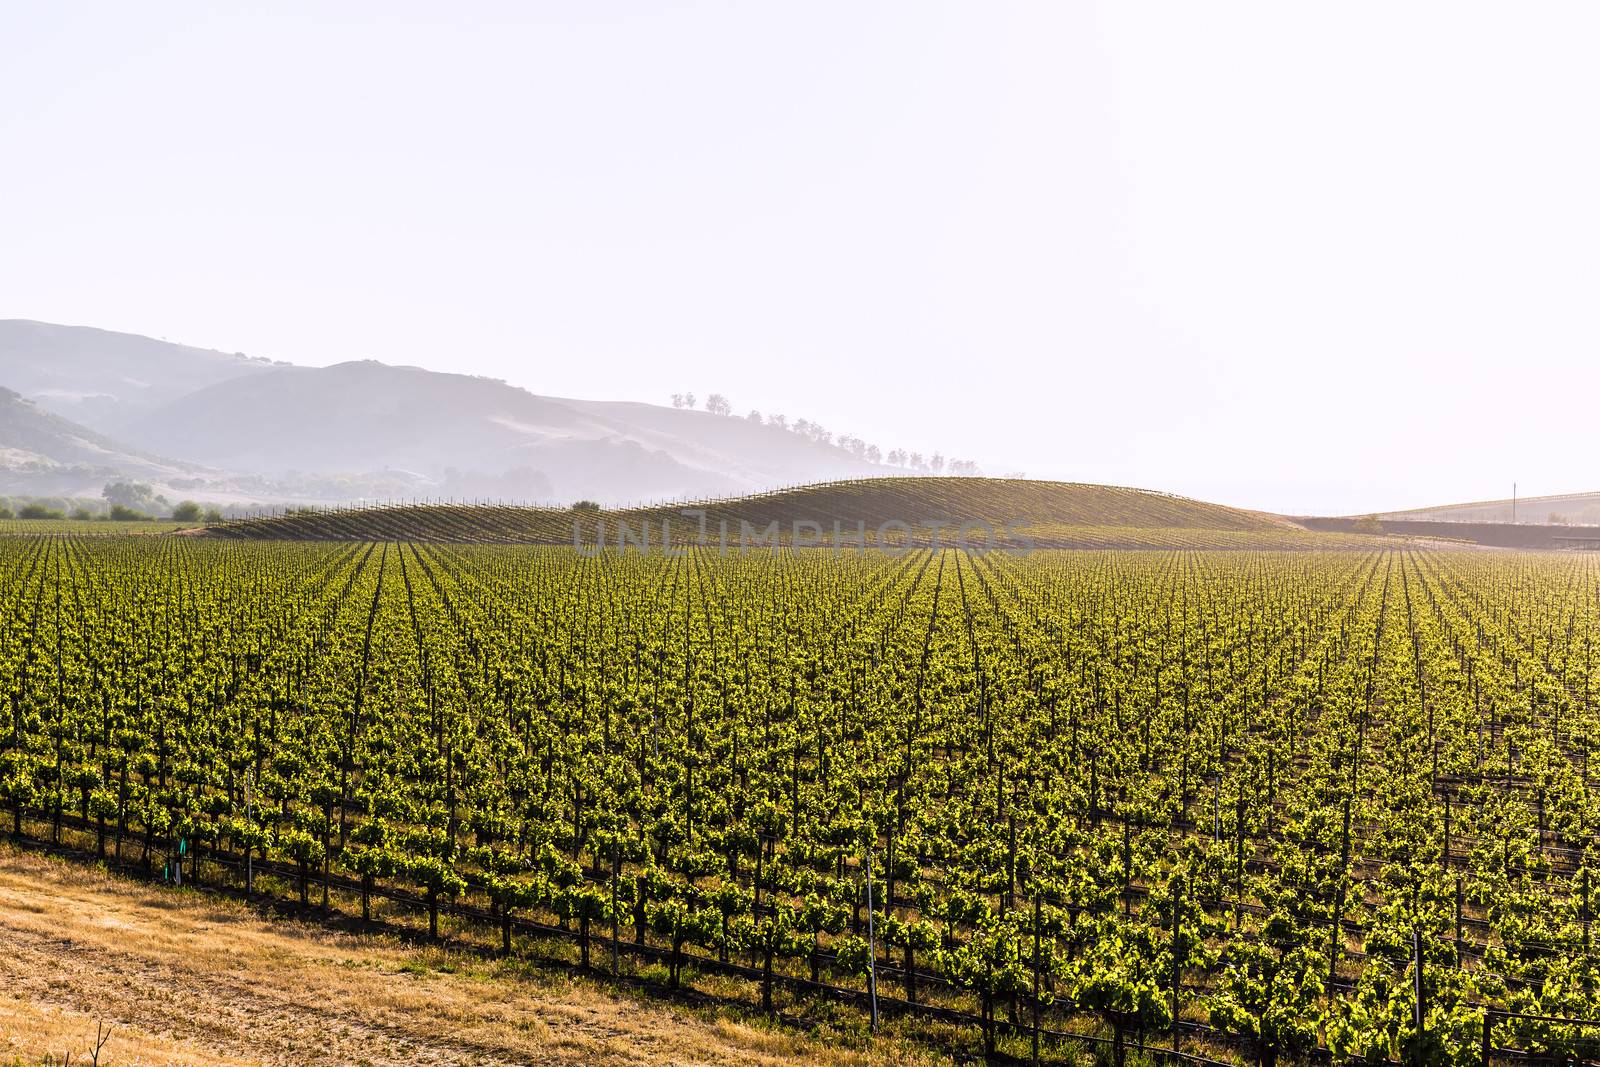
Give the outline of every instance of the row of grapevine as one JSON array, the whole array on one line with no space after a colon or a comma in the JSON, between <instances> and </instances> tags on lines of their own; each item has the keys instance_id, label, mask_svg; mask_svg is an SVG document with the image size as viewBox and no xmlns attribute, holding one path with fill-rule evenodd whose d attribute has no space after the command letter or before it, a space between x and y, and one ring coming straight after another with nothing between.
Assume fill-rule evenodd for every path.
<instances>
[{"instance_id":1,"label":"row of grapevine","mask_svg":"<svg viewBox=\"0 0 1600 1067\"><path fill-rule=\"evenodd\" d=\"M1600 572L1589 558L1379 550L1352 552L747 553L585 554L554 547L39 537L0 540L0 683L10 706L0 741L0 801L13 831L106 858L378 918L407 901L434 936L484 937L511 953L562 934L578 967L640 968L658 960L673 987L713 970L747 978L751 1009L798 1011L824 987L865 1003L869 973L886 1007L974 1021L985 1052L1049 1056L1051 1033L1098 1033L1113 1051L1150 1040L1197 1057L1475 1063L1492 1055L1596 1055L1600 952L1591 938L1600 807L1589 767L1600 738L1592 639L1600 626Z\"/></svg>"}]
</instances>

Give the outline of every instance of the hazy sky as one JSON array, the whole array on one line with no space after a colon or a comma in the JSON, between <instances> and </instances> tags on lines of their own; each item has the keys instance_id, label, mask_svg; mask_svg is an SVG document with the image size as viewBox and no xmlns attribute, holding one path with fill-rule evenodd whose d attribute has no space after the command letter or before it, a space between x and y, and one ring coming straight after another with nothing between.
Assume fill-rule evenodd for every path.
<instances>
[{"instance_id":1,"label":"hazy sky","mask_svg":"<svg viewBox=\"0 0 1600 1067\"><path fill-rule=\"evenodd\" d=\"M978 458L991 472L1132 484L1272 510L1360 510L1525 493L1599 488L1600 309L1600 5L1592 3L929 3L572 3L558 4L9 4L0 13L0 315L113 328L310 364L364 358L489 374L546 394L664 401L673 390L724 391L737 406L807 417L880 443Z\"/></svg>"}]
</instances>

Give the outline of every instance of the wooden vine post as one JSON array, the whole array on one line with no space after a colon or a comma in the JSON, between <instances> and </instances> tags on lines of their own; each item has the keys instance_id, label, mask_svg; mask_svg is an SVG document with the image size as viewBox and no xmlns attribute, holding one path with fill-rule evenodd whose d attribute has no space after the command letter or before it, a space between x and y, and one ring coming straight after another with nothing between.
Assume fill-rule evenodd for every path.
<instances>
[{"instance_id":1,"label":"wooden vine post","mask_svg":"<svg viewBox=\"0 0 1600 1067\"><path fill-rule=\"evenodd\" d=\"M870 847L866 850L865 857L868 951L868 986L870 1013L870 1030L875 1035L879 1028L879 1016L876 985L876 953L873 908L872 852Z\"/></svg>"}]
</instances>

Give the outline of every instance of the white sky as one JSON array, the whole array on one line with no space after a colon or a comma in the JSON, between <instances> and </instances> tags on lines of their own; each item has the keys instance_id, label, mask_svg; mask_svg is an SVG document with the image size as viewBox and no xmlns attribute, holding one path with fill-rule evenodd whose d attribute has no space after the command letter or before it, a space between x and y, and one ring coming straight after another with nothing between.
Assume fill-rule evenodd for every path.
<instances>
[{"instance_id":1,"label":"white sky","mask_svg":"<svg viewBox=\"0 0 1600 1067\"><path fill-rule=\"evenodd\" d=\"M0 10L0 316L102 326L309 364L367 357L491 375L545 394L660 401L685 388L894 445L978 458L991 471L1145 486L1270 510L1353 511L1508 495L1600 488L1594 465L1600 378L1599 4L1010 2L572 3L559 4L37 4Z\"/></svg>"}]
</instances>

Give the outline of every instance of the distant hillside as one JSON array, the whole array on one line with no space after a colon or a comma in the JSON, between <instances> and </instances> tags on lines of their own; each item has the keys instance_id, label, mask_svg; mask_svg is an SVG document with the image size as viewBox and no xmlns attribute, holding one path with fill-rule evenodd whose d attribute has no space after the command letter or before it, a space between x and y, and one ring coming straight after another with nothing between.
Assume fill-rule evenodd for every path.
<instances>
[{"instance_id":1,"label":"distant hillside","mask_svg":"<svg viewBox=\"0 0 1600 1067\"><path fill-rule=\"evenodd\" d=\"M144 453L46 410L10 389L0 388L0 492L41 496L78 491L89 485L97 489L107 480L124 477L161 481L192 476L198 468Z\"/></svg>"},{"instance_id":2,"label":"distant hillside","mask_svg":"<svg viewBox=\"0 0 1600 1067\"><path fill-rule=\"evenodd\" d=\"M1307 548L1371 545L1371 539L1356 536L1313 534L1281 518L1137 489L1065 483L975 478L882 478L814 485L764 494L645 508L595 511L501 506L423 505L301 512L230 523L211 529L210 535L246 539L351 540L572 544L575 538L589 544L603 528L606 544L615 544L624 523L635 538L648 529L652 543L660 544L664 528L676 543L701 539L699 520L683 511L704 510L706 544L738 544L747 527L763 537L773 527L781 541L795 541L798 523L816 524L799 537L857 539L864 525L869 540L930 542L935 524L945 527L940 539L949 541L960 523L978 519L1014 546L1025 536L1041 547ZM971 541L981 544L987 536L975 530Z\"/></svg>"},{"instance_id":3,"label":"distant hillside","mask_svg":"<svg viewBox=\"0 0 1600 1067\"><path fill-rule=\"evenodd\" d=\"M1296 520L1310 530L1325 532L1366 533L1417 539L1446 541L1488 547L1539 550L1591 551L1600 548L1600 529L1590 526L1520 522L1478 522L1365 516L1361 517L1304 517Z\"/></svg>"},{"instance_id":4,"label":"distant hillside","mask_svg":"<svg viewBox=\"0 0 1600 1067\"><path fill-rule=\"evenodd\" d=\"M438 495L485 496L525 500L589 497L609 503L706 496L788 481L857 476L879 470L838 448L736 418L636 404L571 401L541 397L492 379L363 361L323 368L277 367L249 377L220 382L163 404L126 426L127 437L147 448L238 471L330 473L395 469L420 473Z\"/></svg>"},{"instance_id":5,"label":"distant hillside","mask_svg":"<svg viewBox=\"0 0 1600 1067\"><path fill-rule=\"evenodd\" d=\"M273 366L267 361L239 355L181 345L136 335L77 326L67 326L24 320L0 320L0 382L39 403L41 407L106 433L113 433L131 420L188 392L225 380L257 374Z\"/></svg>"},{"instance_id":6,"label":"distant hillside","mask_svg":"<svg viewBox=\"0 0 1600 1067\"><path fill-rule=\"evenodd\" d=\"M1392 512L1381 513L1376 517L1400 520L1499 523L1517 521L1522 523L1600 525L1600 491L1517 499L1514 503L1511 499L1445 505Z\"/></svg>"},{"instance_id":7,"label":"distant hillside","mask_svg":"<svg viewBox=\"0 0 1600 1067\"><path fill-rule=\"evenodd\" d=\"M347 499L391 495L542 501L588 498L618 504L744 492L769 486L876 475L887 470L835 445L745 419L646 404L546 398L496 380L365 361L314 369L91 328L10 319L0 322L0 380L46 409L142 450L209 466L213 477L182 486L185 493L237 500ZM98 491L82 481L67 492Z\"/></svg>"}]
</instances>

